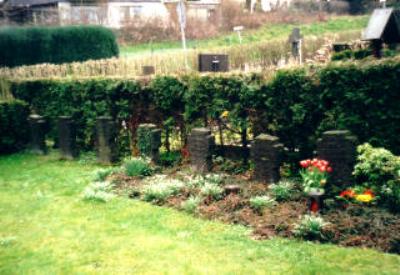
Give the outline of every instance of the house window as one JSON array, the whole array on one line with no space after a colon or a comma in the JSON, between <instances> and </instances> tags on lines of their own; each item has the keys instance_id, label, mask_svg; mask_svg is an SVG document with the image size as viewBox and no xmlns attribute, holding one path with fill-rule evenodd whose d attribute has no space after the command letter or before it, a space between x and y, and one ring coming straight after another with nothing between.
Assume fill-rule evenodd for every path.
<instances>
[{"instance_id":1,"label":"house window","mask_svg":"<svg viewBox=\"0 0 400 275\"><path fill-rule=\"evenodd\" d=\"M121 6L120 9L120 15L121 21L127 21L129 20L131 16L130 15L130 7L128 6Z\"/></svg>"},{"instance_id":2,"label":"house window","mask_svg":"<svg viewBox=\"0 0 400 275\"><path fill-rule=\"evenodd\" d=\"M137 17L142 15L143 11L143 7L141 6L134 6L130 8L130 11L131 17Z\"/></svg>"}]
</instances>

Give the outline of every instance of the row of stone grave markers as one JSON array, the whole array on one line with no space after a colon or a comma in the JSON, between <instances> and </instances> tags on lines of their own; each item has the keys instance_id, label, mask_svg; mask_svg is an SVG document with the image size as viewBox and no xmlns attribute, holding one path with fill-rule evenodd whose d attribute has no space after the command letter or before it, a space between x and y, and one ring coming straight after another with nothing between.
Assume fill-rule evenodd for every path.
<instances>
[{"instance_id":1,"label":"row of stone grave markers","mask_svg":"<svg viewBox=\"0 0 400 275\"><path fill-rule=\"evenodd\" d=\"M348 131L328 131L323 133L322 138L318 140L316 154L318 158L329 161L334 170L331 176L331 182L336 185L343 185L349 183L352 177L352 172L356 159L356 151L357 139ZM253 140L251 148L251 158L254 163L254 180L269 183L277 183L280 179L280 170L284 147L277 137L265 134L260 134ZM208 128L194 128L188 138L188 148L192 168L198 172L205 173L212 170L212 157L215 146L215 139ZM116 162L118 157L117 146L117 125L111 117L97 117L96 129L97 133L97 161L104 164L110 164ZM71 117L61 116L58 121L59 148L62 159L75 159L79 154L76 142L76 127ZM161 130L153 124L141 124L137 133L149 133L145 137L138 135L138 140L145 138L150 143L146 152L140 152L140 154L149 157L153 162L157 163L159 159L159 149L161 145ZM31 114L29 121L31 132L31 148L33 152L46 155L47 149L45 144L46 122L41 116Z\"/></svg>"},{"instance_id":2,"label":"row of stone grave markers","mask_svg":"<svg viewBox=\"0 0 400 275\"><path fill-rule=\"evenodd\" d=\"M97 159L99 163L106 164L112 164L118 160L117 137L117 126L114 120L111 117L103 116L97 118L96 124L97 154ZM76 142L76 127L71 116L60 116L58 119L58 143L61 159L66 159L71 160L77 158L79 154L79 151ZM46 154L48 150L45 143L46 135L46 121L42 116L36 115L32 115L29 117L29 121L31 136L31 142L30 146L33 153L42 154ZM153 162L157 163L159 159L159 149L161 145L161 129L157 129L156 125L152 124L142 124L138 127L149 132L149 145L150 149L149 152L139 152L143 156L149 157ZM138 140L144 138L138 135Z\"/></svg>"},{"instance_id":3,"label":"row of stone grave markers","mask_svg":"<svg viewBox=\"0 0 400 275\"><path fill-rule=\"evenodd\" d=\"M357 139L348 131L328 131L323 133L322 138L318 140L316 155L319 159L323 159L329 161L333 169L330 180L333 185L340 186L351 183L352 173L356 160L356 155ZM254 163L254 171L253 178L258 181L268 183L277 183L280 179L280 170L283 160L284 145L280 142L278 137L273 136L266 134L259 134L253 141L251 147L251 158ZM203 128L194 128L191 133L188 139L188 145L190 158L192 167L197 171L202 172L209 172L212 166L211 159L213 152L213 147L215 144L214 138L211 134L210 130Z\"/></svg>"}]
</instances>

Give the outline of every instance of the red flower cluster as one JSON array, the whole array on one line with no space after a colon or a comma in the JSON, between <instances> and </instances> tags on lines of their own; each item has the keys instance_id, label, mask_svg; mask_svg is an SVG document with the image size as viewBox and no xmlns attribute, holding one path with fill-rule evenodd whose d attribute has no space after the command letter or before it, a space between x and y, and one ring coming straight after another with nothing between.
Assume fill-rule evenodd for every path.
<instances>
[{"instance_id":1,"label":"red flower cluster","mask_svg":"<svg viewBox=\"0 0 400 275\"><path fill-rule=\"evenodd\" d=\"M339 196L345 198L353 198L357 195L356 194L352 189L349 189L342 191Z\"/></svg>"},{"instance_id":2,"label":"red flower cluster","mask_svg":"<svg viewBox=\"0 0 400 275\"><path fill-rule=\"evenodd\" d=\"M308 168L310 171L316 168L317 169L321 172L326 172L331 173L333 170L331 166L329 166L329 162L325 160L322 160L314 158L314 159L311 160L311 159L304 160L300 162L301 167L306 168Z\"/></svg>"}]
</instances>

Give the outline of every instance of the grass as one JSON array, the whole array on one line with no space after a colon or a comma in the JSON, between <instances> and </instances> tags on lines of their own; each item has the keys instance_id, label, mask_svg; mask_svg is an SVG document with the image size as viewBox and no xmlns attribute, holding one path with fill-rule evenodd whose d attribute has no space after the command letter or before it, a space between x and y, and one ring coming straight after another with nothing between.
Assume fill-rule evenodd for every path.
<instances>
[{"instance_id":1,"label":"grass","mask_svg":"<svg viewBox=\"0 0 400 275\"><path fill-rule=\"evenodd\" d=\"M294 27L300 27L302 35L307 36L313 35L318 36L328 33L333 33L345 31L360 30L366 27L368 20L368 16L343 16L339 17L333 17L325 22L319 22L311 24L303 24L299 25L293 24L282 24L266 25L261 28L253 30L245 30L242 35L242 42L244 45L253 43L278 39L287 38ZM165 41L161 42L141 44L120 47L121 56L130 56L146 52L151 53L163 51L180 50L182 46L180 41ZM196 40L188 40L187 45L188 49L206 49L239 45L239 39L236 33L233 32L210 39Z\"/></svg>"},{"instance_id":2,"label":"grass","mask_svg":"<svg viewBox=\"0 0 400 275\"><path fill-rule=\"evenodd\" d=\"M59 161L53 152L50 156L34 156L27 154L17 154L0 158L0 274L89 274L93 273L108 274L207 274L263 274L267 273L280 274L336 274L340 273L363 274L396 274L400 265L400 257L376 252L371 250L347 249L332 246L278 239L267 241L256 241L251 239L246 228L197 219L183 213L124 198L116 198L107 203L99 203L82 200L81 193L89 183L97 166L87 161Z\"/></svg>"}]
</instances>

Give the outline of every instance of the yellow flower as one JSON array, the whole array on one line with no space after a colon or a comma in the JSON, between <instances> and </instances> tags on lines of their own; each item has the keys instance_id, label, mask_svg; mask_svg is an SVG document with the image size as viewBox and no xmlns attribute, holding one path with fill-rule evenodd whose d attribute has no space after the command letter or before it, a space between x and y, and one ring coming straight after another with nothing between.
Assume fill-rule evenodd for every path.
<instances>
[{"instance_id":1,"label":"yellow flower","mask_svg":"<svg viewBox=\"0 0 400 275\"><path fill-rule=\"evenodd\" d=\"M372 201L373 200L373 196L369 194L362 194L360 195L356 195L355 199L358 201L367 203Z\"/></svg>"},{"instance_id":2,"label":"yellow flower","mask_svg":"<svg viewBox=\"0 0 400 275\"><path fill-rule=\"evenodd\" d=\"M221 116L223 118L224 118L228 117L229 113L229 111L224 111Z\"/></svg>"},{"instance_id":3,"label":"yellow flower","mask_svg":"<svg viewBox=\"0 0 400 275\"><path fill-rule=\"evenodd\" d=\"M322 186L326 184L327 183L326 179L324 179L320 181L320 183Z\"/></svg>"}]
</instances>

